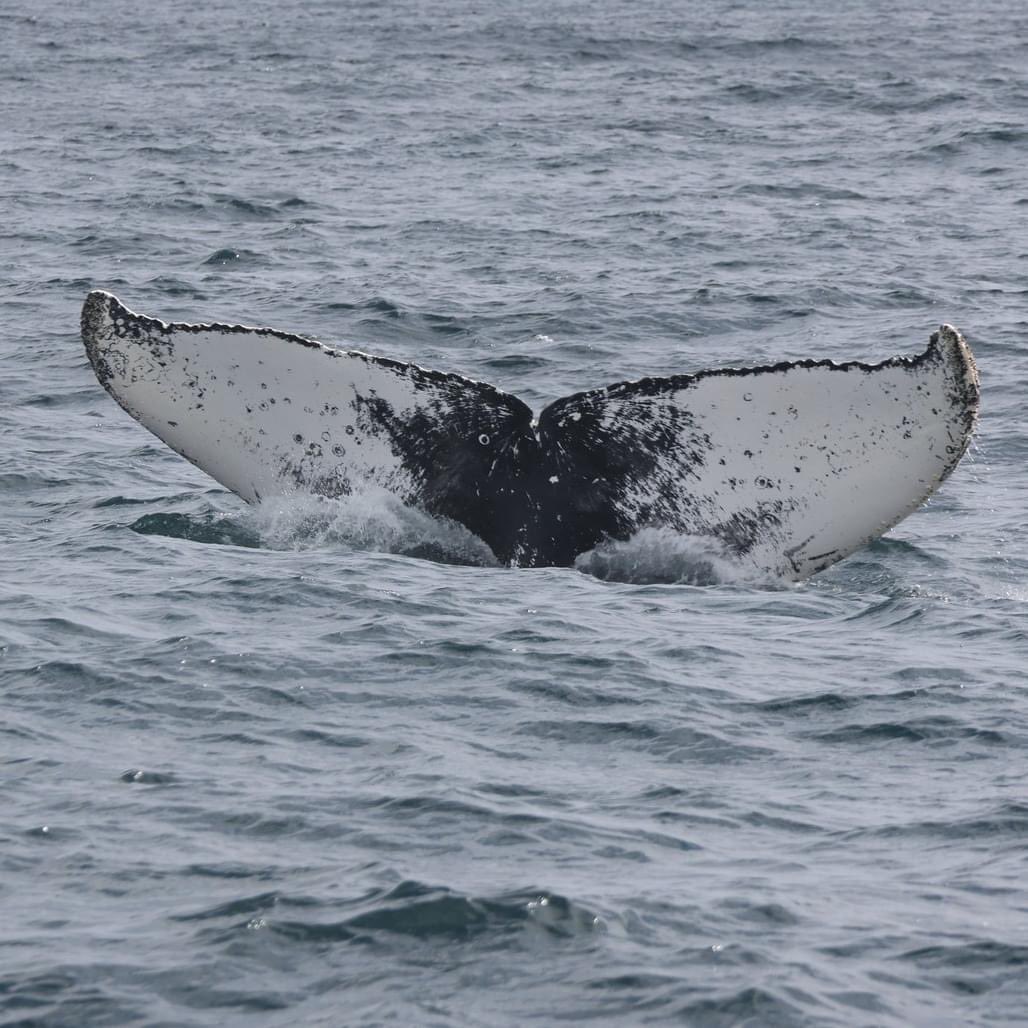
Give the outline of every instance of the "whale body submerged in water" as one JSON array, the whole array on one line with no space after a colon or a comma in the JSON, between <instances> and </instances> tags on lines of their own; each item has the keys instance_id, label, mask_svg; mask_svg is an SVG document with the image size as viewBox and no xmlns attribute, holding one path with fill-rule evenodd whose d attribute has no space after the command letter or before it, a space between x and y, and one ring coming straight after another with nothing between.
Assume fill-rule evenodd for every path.
<instances>
[{"instance_id":1,"label":"whale body submerged in water","mask_svg":"<svg viewBox=\"0 0 1028 1028\"><path fill-rule=\"evenodd\" d=\"M128 413L180 454L249 502L300 491L337 498L368 485L380 487L414 508L458 522L482 539L502 564L521 566L567 565L605 541L626 539L655 526L715 540L747 567L793 580L813 575L886 531L922 504L951 472L968 446L978 414L978 377L972 353L957 329L942 325L922 353L874 364L805 360L762 367L722 369L621 383L556 400L536 417L525 403L487 384L269 329L220 324L177 324L135 314L108 292L94 291L85 300L81 323L86 353L101 384Z\"/></svg>"}]
</instances>

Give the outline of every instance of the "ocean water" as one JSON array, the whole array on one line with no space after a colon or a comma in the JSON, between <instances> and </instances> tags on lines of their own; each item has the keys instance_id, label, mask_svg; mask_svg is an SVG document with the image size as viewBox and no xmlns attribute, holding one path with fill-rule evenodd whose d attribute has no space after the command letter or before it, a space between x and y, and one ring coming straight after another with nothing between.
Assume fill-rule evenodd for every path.
<instances>
[{"instance_id":1,"label":"ocean water","mask_svg":"<svg viewBox=\"0 0 1028 1028\"><path fill-rule=\"evenodd\" d=\"M692 1025L1022 1025L1028 1016L1028 547L1025 542L1028 357L1028 13L1013 0L910 2L557 2L54 3L0 0L0 975L2 1026L687 1024ZM982 421L973 449L929 506L853 557L800 586L740 578L698 542L654 533L572 569L513 570L453 562L467 542L420 514L364 496L335 506L298 500L251 509L131 422L95 382L78 339L78 308L90 287L113 290L133 309L169 319L260 323L488 380L538 407L567 393L628 378L808 356L873 360L920 349L942 320L959 325L976 351L983 380Z\"/></svg>"}]
</instances>

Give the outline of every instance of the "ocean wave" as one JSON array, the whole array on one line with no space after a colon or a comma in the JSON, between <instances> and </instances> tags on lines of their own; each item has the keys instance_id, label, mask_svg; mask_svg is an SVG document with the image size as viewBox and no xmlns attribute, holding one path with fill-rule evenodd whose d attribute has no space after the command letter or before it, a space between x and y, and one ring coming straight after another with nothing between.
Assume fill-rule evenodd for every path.
<instances>
[{"instance_id":1,"label":"ocean wave","mask_svg":"<svg viewBox=\"0 0 1028 1028\"><path fill-rule=\"evenodd\" d=\"M475 895L444 886L434 886L415 880L405 880L394 886L351 900L335 901L287 895L278 891L261 892L190 912L173 915L175 921L203 925L204 942L228 942L237 931L262 931L292 944L313 945L344 943L370 944L378 937L401 936L422 941L473 942L492 937L496 946L506 945L509 935L530 932L564 938L604 931L603 920L587 907L553 891L529 889L492 896ZM331 919L333 908L350 907L350 912L338 920ZM296 914L306 908L313 915L303 919Z\"/></svg>"}]
</instances>

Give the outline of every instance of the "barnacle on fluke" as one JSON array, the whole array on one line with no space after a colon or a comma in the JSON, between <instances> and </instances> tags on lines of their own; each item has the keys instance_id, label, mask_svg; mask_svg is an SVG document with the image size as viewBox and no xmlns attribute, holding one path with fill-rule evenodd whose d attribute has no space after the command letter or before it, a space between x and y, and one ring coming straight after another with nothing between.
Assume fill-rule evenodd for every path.
<instances>
[{"instance_id":1,"label":"barnacle on fluke","mask_svg":"<svg viewBox=\"0 0 1028 1028\"><path fill-rule=\"evenodd\" d=\"M520 566L567 565L605 541L623 539L652 526L715 539L748 567L789 578L803 578L842 558L916 509L953 470L968 445L978 412L978 377L971 352L956 329L942 325L923 353L873 364L811 360L643 379L572 395L549 405L537 416L520 400L482 383L268 329L218 324L171 324L132 313L108 292L90 292L82 313L83 342L98 379L125 410L187 459L250 502L298 490L336 497L371 484L432 515L458 521L486 542L500 562Z\"/></svg>"}]
</instances>

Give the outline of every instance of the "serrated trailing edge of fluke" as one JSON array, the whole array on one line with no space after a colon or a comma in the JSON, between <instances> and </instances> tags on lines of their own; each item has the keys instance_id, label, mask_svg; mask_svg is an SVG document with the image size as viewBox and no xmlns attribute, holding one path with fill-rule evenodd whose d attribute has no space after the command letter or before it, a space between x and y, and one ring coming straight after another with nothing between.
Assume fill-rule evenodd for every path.
<instances>
[{"instance_id":1,"label":"serrated trailing edge of fluke","mask_svg":"<svg viewBox=\"0 0 1028 1028\"><path fill-rule=\"evenodd\" d=\"M443 382L453 380L478 382L463 375L426 368L418 364L372 354L362 350L330 344L314 338L269 327L217 322L167 322L155 317L139 314L128 308L115 294L102 290L93 290L86 296L81 317L82 334L87 353L91 359L90 336L96 336L98 327L109 324L117 338L140 338L144 330L151 330L168 335L175 332L197 334L210 332L230 335L239 334L251 334L275 339L324 352L327 356L348 356L372 362L432 381ZM484 382L479 384L500 393L496 388Z\"/></svg>"},{"instance_id":2,"label":"serrated trailing edge of fluke","mask_svg":"<svg viewBox=\"0 0 1028 1028\"><path fill-rule=\"evenodd\" d=\"M139 314L128 308L116 295L104 290L93 290L86 296L81 317L82 336L87 352L91 354L90 339L104 322L110 322L119 337L138 336L142 328L151 328L164 333L175 331L188 332L253 333L276 338L303 346L368 358L393 366L413 369L427 376L443 379L452 377L475 382L480 381L457 373L436 371L419 365L331 344L309 337L269 327L217 322L167 322L155 317ZM843 371L857 369L872 371L891 366L914 365L930 360L935 353L962 366L961 377L969 398L973 396L974 416L978 414L979 392L978 370L973 354L960 331L950 324L944 324L931 334L927 348L920 353L891 356L878 362L867 362L856 359L840 362L829 359L803 359L758 365L728 366L662 377L646 376L603 387L610 394L630 387L642 393L650 383L684 385L701 377L754 375L797 368L825 368ZM565 399L585 394L575 393ZM118 323L126 327L119 332Z\"/></svg>"}]
</instances>

